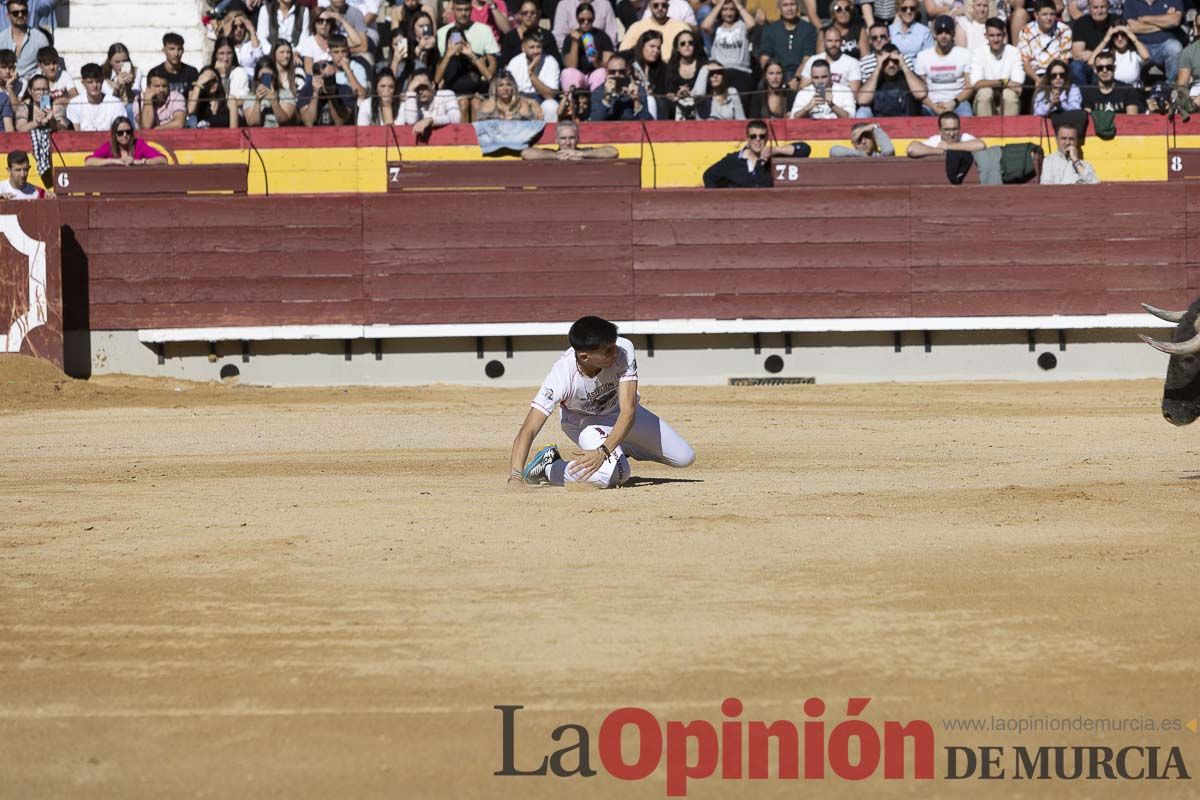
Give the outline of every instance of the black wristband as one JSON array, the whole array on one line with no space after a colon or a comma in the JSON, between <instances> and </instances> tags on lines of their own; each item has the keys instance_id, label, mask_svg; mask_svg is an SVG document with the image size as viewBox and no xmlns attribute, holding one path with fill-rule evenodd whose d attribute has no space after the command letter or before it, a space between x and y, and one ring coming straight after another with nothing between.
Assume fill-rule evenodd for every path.
<instances>
[{"instance_id":1,"label":"black wristband","mask_svg":"<svg viewBox=\"0 0 1200 800\"><path fill-rule=\"evenodd\" d=\"M606 459L611 457L611 453L607 447L603 444L600 444L598 448L600 450L604 453Z\"/></svg>"}]
</instances>

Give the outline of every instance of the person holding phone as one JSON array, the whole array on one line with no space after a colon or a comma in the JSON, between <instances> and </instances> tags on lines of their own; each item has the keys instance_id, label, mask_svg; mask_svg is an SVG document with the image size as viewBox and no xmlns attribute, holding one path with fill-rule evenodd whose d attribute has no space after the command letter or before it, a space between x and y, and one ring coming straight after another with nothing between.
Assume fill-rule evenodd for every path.
<instances>
[{"instance_id":1,"label":"person holding phone","mask_svg":"<svg viewBox=\"0 0 1200 800\"><path fill-rule=\"evenodd\" d=\"M402 86L418 72L425 72L431 75L435 73L438 60L437 44L433 19L428 13L422 12L409 19L414 23L408 28L394 28L391 58L391 69L396 78L398 86Z\"/></svg>"},{"instance_id":2,"label":"person holding phone","mask_svg":"<svg viewBox=\"0 0 1200 800\"><path fill-rule=\"evenodd\" d=\"M492 79L496 72L500 49L490 27L472 19L472 0L454 0L452 7L454 22L439 29L437 33L437 42L441 57L437 65L434 82L455 93L464 112L469 105L470 97L479 93Z\"/></svg>"},{"instance_id":3,"label":"person holding phone","mask_svg":"<svg viewBox=\"0 0 1200 800\"><path fill-rule=\"evenodd\" d=\"M246 125L252 127L275 128L295 123L297 116L297 96L291 81L281 79L276 63L269 55L257 61L254 70L253 97L244 101L242 111Z\"/></svg>"},{"instance_id":4,"label":"person holding phone","mask_svg":"<svg viewBox=\"0 0 1200 800\"><path fill-rule=\"evenodd\" d=\"M106 84L105 93L119 98L133 117L132 107L139 93L137 86L138 71L131 61L129 52L125 44L117 42L108 47L106 61L101 65Z\"/></svg>"},{"instance_id":5,"label":"person holding phone","mask_svg":"<svg viewBox=\"0 0 1200 800\"><path fill-rule=\"evenodd\" d=\"M43 75L37 73L29 81L27 100L21 103L15 111L16 127L18 132L28 132L39 129L55 132L69 130L71 126L66 116L64 106L54 104L51 97L49 80Z\"/></svg>"},{"instance_id":6,"label":"person holding phone","mask_svg":"<svg viewBox=\"0 0 1200 800\"><path fill-rule=\"evenodd\" d=\"M300 111L300 119L307 127L353 125L355 121L355 96L349 85L338 83L338 68L331 62L321 62L314 65L312 79L306 83L299 93L298 104Z\"/></svg>"},{"instance_id":7,"label":"person holding phone","mask_svg":"<svg viewBox=\"0 0 1200 800\"><path fill-rule=\"evenodd\" d=\"M857 110L853 95L847 86L833 83L829 63L824 59L815 59L811 66L811 83L797 93L792 109L791 119L834 119L854 117Z\"/></svg>"}]
</instances>

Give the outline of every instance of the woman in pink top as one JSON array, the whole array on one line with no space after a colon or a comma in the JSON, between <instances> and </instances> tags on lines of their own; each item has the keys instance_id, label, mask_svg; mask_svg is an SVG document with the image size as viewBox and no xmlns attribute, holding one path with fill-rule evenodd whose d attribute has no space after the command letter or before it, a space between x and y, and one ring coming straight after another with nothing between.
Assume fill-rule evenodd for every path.
<instances>
[{"instance_id":1,"label":"woman in pink top","mask_svg":"<svg viewBox=\"0 0 1200 800\"><path fill-rule=\"evenodd\" d=\"M108 165L128 166L154 164L167 164L167 159L162 153L134 136L134 130L131 121L125 117L118 117L113 123L111 129L110 142L102 145L91 155L85 159L85 165L91 166Z\"/></svg>"}]
</instances>

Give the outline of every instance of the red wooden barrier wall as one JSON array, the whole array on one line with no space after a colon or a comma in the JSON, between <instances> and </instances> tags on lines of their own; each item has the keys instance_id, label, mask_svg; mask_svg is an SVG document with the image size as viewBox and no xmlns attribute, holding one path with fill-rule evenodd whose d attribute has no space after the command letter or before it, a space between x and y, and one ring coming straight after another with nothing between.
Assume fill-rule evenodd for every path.
<instances>
[{"instance_id":1,"label":"red wooden barrier wall","mask_svg":"<svg viewBox=\"0 0 1200 800\"><path fill-rule=\"evenodd\" d=\"M560 321L591 312L617 319L947 316L1133 313L1143 301L1167 307L1185 306L1200 290L1200 186L1137 183L1081 187L912 187L746 191L675 191L485 192L268 198L98 199L63 200L64 242L79 241L63 250L68 297L86 279L89 301L86 312L68 310L68 328L83 318L92 329L339 323L432 323Z\"/></svg>"}]
</instances>

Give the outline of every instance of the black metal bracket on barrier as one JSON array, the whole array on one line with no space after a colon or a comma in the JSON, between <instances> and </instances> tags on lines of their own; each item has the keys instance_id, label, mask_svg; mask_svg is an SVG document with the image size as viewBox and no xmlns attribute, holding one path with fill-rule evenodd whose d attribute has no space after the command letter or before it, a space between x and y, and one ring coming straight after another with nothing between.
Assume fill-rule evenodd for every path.
<instances>
[{"instance_id":1,"label":"black metal bracket on barrier","mask_svg":"<svg viewBox=\"0 0 1200 800\"><path fill-rule=\"evenodd\" d=\"M655 353L655 342L653 334L646 334L646 346L648 357L654 358Z\"/></svg>"},{"instance_id":2,"label":"black metal bracket on barrier","mask_svg":"<svg viewBox=\"0 0 1200 800\"><path fill-rule=\"evenodd\" d=\"M156 342L153 346L157 356L157 361L158 365L163 365L165 362L165 342Z\"/></svg>"},{"instance_id":3,"label":"black metal bracket on barrier","mask_svg":"<svg viewBox=\"0 0 1200 800\"><path fill-rule=\"evenodd\" d=\"M352 361L352 339L344 339L344 361Z\"/></svg>"},{"instance_id":4,"label":"black metal bracket on barrier","mask_svg":"<svg viewBox=\"0 0 1200 800\"><path fill-rule=\"evenodd\" d=\"M476 339L476 350L478 359L484 359L484 340L482 336L478 336Z\"/></svg>"},{"instance_id":5,"label":"black metal bracket on barrier","mask_svg":"<svg viewBox=\"0 0 1200 800\"><path fill-rule=\"evenodd\" d=\"M1028 352L1036 352L1036 330L1027 330Z\"/></svg>"},{"instance_id":6,"label":"black metal bracket on barrier","mask_svg":"<svg viewBox=\"0 0 1200 800\"><path fill-rule=\"evenodd\" d=\"M242 340L241 345L241 354L243 363L249 363L250 359L251 351L250 341L246 340Z\"/></svg>"},{"instance_id":7,"label":"black metal bracket on barrier","mask_svg":"<svg viewBox=\"0 0 1200 800\"><path fill-rule=\"evenodd\" d=\"M756 355L761 354L761 336L758 332L753 335L753 342L754 352Z\"/></svg>"},{"instance_id":8,"label":"black metal bracket on barrier","mask_svg":"<svg viewBox=\"0 0 1200 800\"><path fill-rule=\"evenodd\" d=\"M217 349L215 341L209 341L209 362L214 363L218 360L218 356Z\"/></svg>"},{"instance_id":9,"label":"black metal bracket on barrier","mask_svg":"<svg viewBox=\"0 0 1200 800\"><path fill-rule=\"evenodd\" d=\"M791 355L792 351L792 336L790 332L784 332L784 344L785 354Z\"/></svg>"},{"instance_id":10,"label":"black metal bracket on barrier","mask_svg":"<svg viewBox=\"0 0 1200 800\"><path fill-rule=\"evenodd\" d=\"M513 338L510 336L505 336L505 345L506 359L513 359Z\"/></svg>"},{"instance_id":11,"label":"black metal bracket on barrier","mask_svg":"<svg viewBox=\"0 0 1200 800\"><path fill-rule=\"evenodd\" d=\"M926 330L927 331L923 331L924 352L931 353L932 349L932 336L930 331Z\"/></svg>"},{"instance_id":12,"label":"black metal bracket on barrier","mask_svg":"<svg viewBox=\"0 0 1200 800\"><path fill-rule=\"evenodd\" d=\"M374 353L376 361L381 361L383 356L383 340L378 338L374 339Z\"/></svg>"},{"instance_id":13,"label":"black metal bracket on barrier","mask_svg":"<svg viewBox=\"0 0 1200 800\"><path fill-rule=\"evenodd\" d=\"M898 353L902 352L902 333L899 331L893 331L893 342L894 352Z\"/></svg>"},{"instance_id":14,"label":"black metal bracket on barrier","mask_svg":"<svg viewBox=\"0 0 1200 800\"><path fill-rule=\"evenodd\" d=\"M1063 329L1058 329L1058 342L1060 351L1065 351L1067 342L1066 341L1066 331Z\"/></svg>"}]
</instances>

